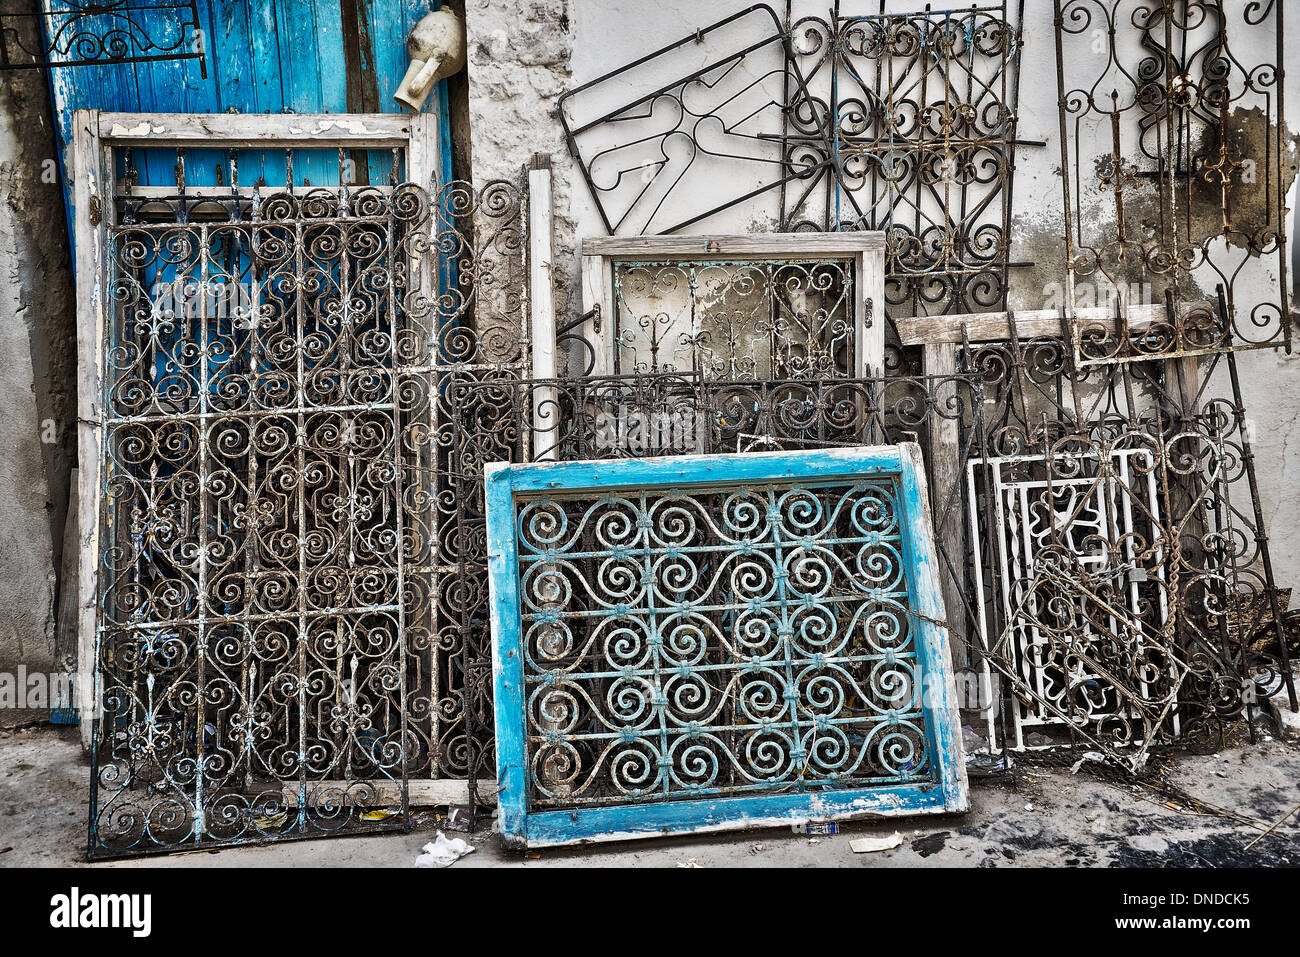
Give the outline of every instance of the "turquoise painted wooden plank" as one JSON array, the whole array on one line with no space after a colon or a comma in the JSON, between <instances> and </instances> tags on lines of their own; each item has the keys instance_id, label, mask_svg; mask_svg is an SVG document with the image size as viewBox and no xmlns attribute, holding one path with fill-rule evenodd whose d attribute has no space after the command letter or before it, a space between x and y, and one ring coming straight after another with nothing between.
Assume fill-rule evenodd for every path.
<instances>
[{"instance_id":1,"label":"turquoise painted wooden plank","mask_svg":"<svg viewBox=\"0 0 1300 957\"><path fill-rule=\"evenodd\" d=\"M372 63L375 74L378 109L385 111L401 111L393 98L408 63L405 47L405 39L408 29L408 4L402 0L357 0L367 18L367 31L369 35ZM371 183L387 183L392 158L372 151L370 178ZM400 176L406 179L404 170Z\"/></svg>"},{"instance_id":2,"label":"turquoise painted wooden plank","mask_svg":"<svg viewBox=\"0 0 1300 957\"><path fill-rule=\"evenodd\" d=\"M522 719L525 707L524 675L520 613L518 544L515 532L515 513L513 481L518 474L503 466L487 465L485 472L485 504L490 590L490 617L494 682L495 742L498 785L498 829L505 839L526 841L528 829L528 771L525 735Z\"/></svg>"},{"instance_id":3,"label":"turquoise painted wooden plank","mask_svg":"<svg viewBox=\"0 0 1300 957\"><path fill-rule=\"evenodd\" d=\"M247 0L251 46L249 52L254 83L253 113L279 113L287 105L279 49L279 29L276 5L266 0ZM283 155L277 151L258 155L251 171L254 175L245 182L252 184L260 177L269 185L282 186L286 177Z\"/></svg>"},{"instance_id":4,"label":"turquoise painted wooden plank","mask_svg":"<svg viewBox=\"0 0 1300 957\"><path fill-rule=\"evenodd\" d=\"M315 0L275 0L278 27L279 56L287 107L297 113L315 112L321 105L321 72L323 65L333 69L342 69L341 49L336 55L331 50L322 61L317 43L317 22ZM319 184L327 182L325 168L321 158L314 154L295 151L293 159L293 181L295 186L305 183Z\"/></svg>"},{"instance_id":5,"label":"turquoise painted wooden plank","mask_svg":"<svg viewBox=\"0 0 1300 957\"><path fill-rule=\"evenodd\" d=\"M336 113L349 113L347 98L348 77L343 66L343 24L340 0L315 0L320 78L319 112Z\"/></svg>"},{"instance_id":6,"label":"turquoise painted wooden plank","mask_svg":"<svg viewBox=\"0 0 1300 957\"><path fill-rule=\"evenodd\" d=\"M320 62L316 40L317 24L314 0L274 0L278 28L276 34L284 95L284 105L295 112L308 113L315 111L321 104ZM341 62L341 56L336 60L331 58L330 62L333 67Z\"/></svg>"},{"instance_id":7,"label":"turquoise painted wooden plank","mask_svg":"<svg viewBox=\"0 0 1300 957\"><path fill-rule=\"evenodd\" d=\"M247 0L229 0L218 10L215 4L206 5L207 23L206 46L209 51L221 50L222 56L208 56L208 69L214 83L216 108L225 110L233 106L244 112L258 112L255 108L257 94L248 4ZM238 174L242 182L252 184L263 173L260 152L237 156ZM225 183L230 183L229 157L224 162Z\"/></svg>"},{"instance_id":8,"label":"turquoise painted wooden plank","mask_svg":"<svg viewBox=\"0 0 1300 957\"><path fill-rule=\"evenodd\" d=\"M254 80L254 94L249 112L266 113L280 113L286 104L285 78L281 69L278 15L276 5L268 0L246 0L250 42L249 52ZM250 101L246 99L238 103L228 104L241 108ZM214 55L219 55L220 51L214 51Z\"/></svg>"},{"instance_id":9,"label":"turquoise painted wooden plank","mask_svg":"<svg viewBox=\"0 0 1300 957\"><path fill-rule=\"evenodd\" d=\"M531 846L772 825L812 819L965 811L968 800L955 688L946 646L939 572L919 446L908 444L898 447L724 456L696 456L612 462L546 463L522 466L489 465L485 477L498 769L500 829L508 843ZM518 494L553 493L601 500L606 495L654 496L685 489L738 489L788 485L850 483L865 477L893 485L907 599L907 630L918 666L911 697L924 718L925 738L934 764L924 778L874 786L852 785L835 790L831 778L806 784L803 791L791 793L785 787L767 793L692 795L686 787L677 800L529 812L531 770L525 714L535 710L525 687L523 623L521 602ZM561 620L564 611L537 606L532 621ZM800 548L817 548L817 542L796 537ZM545 685L550 679L540 671L533 679ZM627 730L633 742L647 733ZM563 561L547 552L546 562ZM613 608L612 616L630 614Z\"/></svg>"}]
</instances>

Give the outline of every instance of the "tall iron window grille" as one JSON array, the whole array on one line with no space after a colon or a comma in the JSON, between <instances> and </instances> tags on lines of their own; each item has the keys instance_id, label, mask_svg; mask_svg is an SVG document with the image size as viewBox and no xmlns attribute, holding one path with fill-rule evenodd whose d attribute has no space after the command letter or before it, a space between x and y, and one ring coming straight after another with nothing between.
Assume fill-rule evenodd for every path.
<instances>
[{"instance_id":1,"label":"tall iron window grille","mask_svg":"<svg viewBox=\"0 0 1300 957\"><path fill-rule=\"evenodd\" d=\"M1005 309L1010 252L1009 222L1017 146L1017 110L1023 4L1013 22L1005 3L936 12L877 15L840 15L838 2L828 18L807 17L789 24L790 41L812 102L792 102L782 140L787 164L805 175L781 186L782 219L785 229L882 230L889 236L886 292L891 315L921 315ZM803 120L810 116L827 118L828 135L815 135ZM822 155L828 142L833 155Z\"/></svg>"},{"instance_id":2,"label":"tall iron window grille","mask_svg":"<svg viewBox=\"0 0 1300 957\"><path fill-rule=\"evenodd\" d=\"M490 762L490 727L474 684L485 680L484 643L459 627L476 600L469 571L481 557L472 528L458 527L452 475L462 469L449 436L448 381L488 373L527 376L521 232L525 198L514 184L422 186L401 182L402 152L395 149L388 186L348 187L345 153L337 150L340 186L294 185L294 150L282 157L289 181L283 187L239 186L236 153L228 154L229 187L189 191L178 151L176 188L138 187L132 157L115 148L118 192L103 216L105 321L95 671L103 708L94 725L90 854L99 857L200 845L266 841L406 826L411 781L472 778L475 763Z\"/></svg>"}]
</instances>

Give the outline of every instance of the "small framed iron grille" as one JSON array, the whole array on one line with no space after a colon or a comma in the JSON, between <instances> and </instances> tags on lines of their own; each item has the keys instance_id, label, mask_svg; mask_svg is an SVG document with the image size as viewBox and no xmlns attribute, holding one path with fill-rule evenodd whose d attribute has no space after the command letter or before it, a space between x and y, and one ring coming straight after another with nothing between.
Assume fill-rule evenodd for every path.
<instances>
[{"instance_id":1,"label":"small framed iron grille","mask_svg":"<svg viewBox=\"0 0 1300 957\"><path fill-rule=\"evenodd\" d=\"M782 134L785 164L804 175L780 185L781 223L786 230L883 230L889 235L886 294L891 316L957 314L1006 308L1008 268L1023 264L1010 261L1010 223L1017 147L1044 144L1018 140L1018 100L1022 39L1023 1L1011 17L1007 2L900 13L851 14L842 13L837 1L826 17L806 16L786 23L794 63L805 83L792 88Z\"/></svg>"},{"instance_id":2,"label":"small framed iron grille","mask_svg":"<svg viewBox=\"0 0 1300 957\"><path fill-rule=\"evenodd\" d=\"M507 841L535 845L874 813L964 810L965 780L919 448L910 447L496 467L487 476L501 827Z\"/></svg>"},{"instance_id":3,"label":"small framed iron grille","mask_svg":"<svg viewBox=\"0 0 1300 957\"><path fill-rule=\"evenodd\" d=\"M589 376L695 374L707 381L758 381L866 377L882 372L885 362L885 323L879 313L885 298L885 233L858 232L839 234L802 233L673 237L638 236L585 239L582 244L585 315L562 340L573 349L569 360Z\"/></svg>"},{"instance_id":4,"label":"small framed iron grille","mask_svg":"<svg viewBox=\"0 0 1300 957\"><path fill-rule=\"evenodd\" d=\"M854 261L829 259L818 261L782 260L725 261L721 260L619 260L614 262L615 327L614 373L698 372L712 380L847 377L855 367Z\"/></svg>"}]
</instances>

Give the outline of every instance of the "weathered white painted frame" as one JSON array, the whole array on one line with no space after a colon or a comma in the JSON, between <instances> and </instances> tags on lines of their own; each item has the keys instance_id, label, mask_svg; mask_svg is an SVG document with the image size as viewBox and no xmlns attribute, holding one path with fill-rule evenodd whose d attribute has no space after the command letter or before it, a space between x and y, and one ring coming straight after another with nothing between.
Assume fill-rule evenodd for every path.
<instances>
[{"instance_id":1,"label":"weathered white painted frame","mask_svg":"<svg viewBox=\"0 0 1300 957\"><path fill-rule=\"evenodd\" d=\"M237 149L324 148L339 146L376 149L397 148L405 150L407 180L429 185L439 168L438 133L429 115L193 114L133 114L80 110L74 114L73 187L77 304L78 403L78 448L79 474L77 494L79 544L78 581L78 701L81 737L86 749L92 746L93 721L101 695L96 649L101 495L103 488L101 452L102 438L103 351L110 312L106 287L106 234L114 215L114 149L182 146ZM454 786L455 794L440 795L461 804L467 790L463 781L436 781L427 783ZM432 278L433 264L426 258L415 267Z\"/></svg>"},{"instance_id":2,"label":"weathered white painted frame","mask_svg":"<svg viewBox=\"0 0 1300 957\"><path fill-rule=\"evenodd\" d=\"M584 310L588 315L582 333L594 352L593 376L613 375L615 309L613 270L615 261L629 259L680 260L693 259L852 260L855 265L854 317L855 327L855 376L862 377L883 373L885 336L885 256L886 240L884 232L847 232L839 233L788 233L733 235L604 237L587 239L582 242L582 273Z\"/></svg>"},{"instance_id":3,"label":"weathered white painted frame","mask_svg":"<svg viewBox=\"0 0 1300 957\"><path fill-rule=\"evenodd\" d=\"M529 313L533 379L554 380L557 375L557 331L554 307L553 196L551 161L548 154L536 154L528 174L528 227ZM539 459L554 459L557 453L554 440L558 427L558 391L553 387L542 387L535 395L533 406L533 449Z\"/></svg>"}]
</instances>

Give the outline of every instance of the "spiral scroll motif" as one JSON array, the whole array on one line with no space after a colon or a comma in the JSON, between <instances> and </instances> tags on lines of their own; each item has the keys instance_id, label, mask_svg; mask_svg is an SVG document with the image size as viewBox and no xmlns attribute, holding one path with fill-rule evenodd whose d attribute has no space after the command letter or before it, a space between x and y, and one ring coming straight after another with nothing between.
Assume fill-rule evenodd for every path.
<instances>
[{"instance_id":1,"label":"spiral scroll motif","mask_svg":"<svg viewBox=\"0 0 1300 957\"><path fill-rule=\"evenodd\" d=\"M830 484L765 484L659 493L520 497L518 513L526 727L532 806L559 808L795 789L855 788L933 781L936 773L922 703L923 676L915 644L897 489L888 479Z\"/></svg>"},{"instance_id":2,"label":"spiral scroll motif","mask_svg":"<svg viewBox=\"0 0 1300 957\"><path fill-rule=\"evenodd\" d=\"M463 466L446 443L446 381L455 373L523 371L520 193L512 184L450 184L431 190L414 185L250 192L200 201L122 196L108 233L105 283L111 318L105 343L98 663L104 706L95 754L91 854L110 857L184 845L264 841L403 824L409 777L463 777L490 759L490 700L479 686L485 642L463 623L476 606L474 521L458 510L450 474Z\"/></svg>"}]
</instances>

